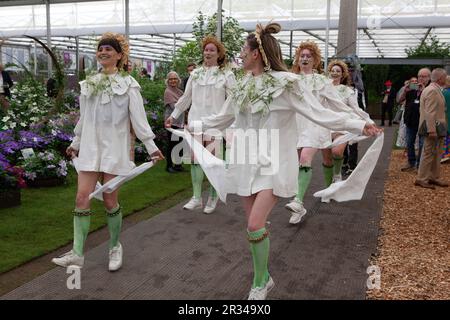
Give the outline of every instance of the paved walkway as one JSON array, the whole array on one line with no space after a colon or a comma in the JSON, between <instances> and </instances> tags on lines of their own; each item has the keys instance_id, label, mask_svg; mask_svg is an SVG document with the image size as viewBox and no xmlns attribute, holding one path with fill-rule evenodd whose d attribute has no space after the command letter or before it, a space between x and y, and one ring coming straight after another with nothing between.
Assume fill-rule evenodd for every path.
<instances>
[{"instance_id":1,"label":"paved walkway","mask_svg":"<svg viewBox=\"0 0 450 320\"><path fill-rule=\"evenodd\" d=\"M69 276L64 268L57 267L1 297L0 299L221 299L246 299L252 277L252 262L245 231L246 225L238 197L230 195L227 206L221 204L213 215L205 215L201 211L193 212L182 210L183 202L151 219L139 223L123 231L121 237L124 250L124 266L116 273L107 272L108 258L107 242L88 251L85 256L85 264L81 276L81 289L68 290L66 283ZM271 244L270 271L276 285L269 295L269 299L365 299L367 272L370 256L376 252L379 222L382 210L382 199L384 182L391 152L394 128L386 128L384 148L362 200L342 203L322 203L311 195L324 185L319 155L315 158L313 181L304 201L309 213L300 224L293 226L288 223L290 215L283 207L289 199L281 199L270 217ZM369 142L363 141L359 147L361 153L366 150Z\"/></svg>"}]
</instances>

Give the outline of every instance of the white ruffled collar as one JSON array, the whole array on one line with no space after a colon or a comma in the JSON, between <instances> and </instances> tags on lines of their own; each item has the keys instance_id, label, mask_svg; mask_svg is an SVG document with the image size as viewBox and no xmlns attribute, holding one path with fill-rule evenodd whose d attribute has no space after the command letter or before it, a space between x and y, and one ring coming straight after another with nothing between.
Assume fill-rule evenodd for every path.
<instances>
[{"instance_id":1,"label":"white ruffled collar","mask_svg":"<svg viewBox=\"0 0 450 320\"><path fill-rule=\"evenodd\" d=\"M286 90L294 89L297 94L301 95L301 90L298 84L298 77L292 73L284 72L271 71L263 73L261 76L254 76L249 73L240 79L233 90L233 99L240 111L244 113L247 109L252 113L262 112L265 116L269 111L269 106L272 101Z\"/></svg>"},{"instance_id":2,"label":"white ruffled collar","mask_svg":"<svg viewBox=\"0 0 450 320\"><path fill-rule=\"evenodd\" d=\"M227 78L233 72L228 68L219 68L219 66L215 66L211 67L200 66L199 68L194 69L191 75L192 79L199 85L213 85L216 87L220 87L224 85Z\"/></svg>"},{"instance_id":3,"label":"white ruffled collar","mask_svg":"<svg viewBox=\"0 0 450 320\"><path fill-rule=\"evenodd\" d=\"M80 82L81 94L88 97L97 95L101 95L101 103L104 104L109 103L114 95L122 95L126 93L130 87L135 87L140 88L140 86L135 79L126 73L116 73L111 75L107 75L102 73L98 73L85 79L85 80Z\"/></svg>"},{"instance_id":4,"label":"white ruffled collar","mask_svg":"<svg viewBox=\"0 0 450 320\"><path fill-rule=\"evenodd\" d=\"M307 88L312 91L320 91L327 85L332 85L332 80L323 75L316 73L312 73L314 74L299 74L299 76L302 81Z\"/></svg>"},{"instance_id":5,"label":"white ruffled collar","mask_svg":"<svg viewBox=\"0 0 450 320\"><path fill-rule=\"evenodd\" d=\"M355 94L355 91L350 87L346 85L340 84L336 86L335 87L339 94L339 95L342 99L346 99Z\"/></svg>"}]
</instances>

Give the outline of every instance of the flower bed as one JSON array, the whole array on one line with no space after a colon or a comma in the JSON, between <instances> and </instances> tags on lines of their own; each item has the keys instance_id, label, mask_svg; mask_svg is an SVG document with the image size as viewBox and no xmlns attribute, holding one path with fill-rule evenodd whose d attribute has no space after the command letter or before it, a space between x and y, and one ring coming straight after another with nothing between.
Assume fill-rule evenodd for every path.
<instances>
[{"instance_id":1,"label":"flower bed","mask_svg":"<svg viewBox=\"0 0 450 320\"><path fill-rule=\"evenodd\" d=\"M27 182L27 185L31 187L45 187L59 185L64 183L67 173L67 163L55 150L49 150L44 152L40 152L22 161L21 165L24 171L24 176Z\"/></svg>"},{"instance_id":2,"label":"flower bed","mask_svg":"<svg viewBox=\"0 0 450 320\"><path fill-rule=\"evenodd\" d=\"M6 208L14 206L20 205L20 188L25 187L25 182L23 178L23 171L21 168L12 166L8 161L5 156L0 153L0 208Z\"/></svg>"}]
</instances>

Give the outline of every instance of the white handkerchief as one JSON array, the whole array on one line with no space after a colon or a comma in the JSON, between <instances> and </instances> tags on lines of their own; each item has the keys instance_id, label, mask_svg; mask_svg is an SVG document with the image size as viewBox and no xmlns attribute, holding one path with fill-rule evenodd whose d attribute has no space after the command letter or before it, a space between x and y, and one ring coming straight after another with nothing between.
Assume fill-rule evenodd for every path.
<instances>
[{"instance_id":1,"label":"white handkerchief","mask_svg":"<svg viewBox=\"0 0 450 320\"><path fill-rule=\"evenodd\" d=\"M184 131L171 129L172 128L165 128L174 134L183 138L187 142L199 164L202 168L209 181L216 191L221 201L226 202L226 198L227 194L226 189L226 174L225 161L222 160L216 157L211 153L200 143L185 129Z\"/></svg>"},{"instance_id":2,"label":"white handkerchief","mask_svg":"<svg viewBox=\"0 0 450 320\"><path fill-rule=\"evenodd\" d=\"M131 180L142 173L151 168L154 164L154 162L146 162L131 170L127 175L123 176L117 176L103 185L97 181L94 192L89 195L89 199L95 198L103 202L103 192L107 193L111 193L114 191L126 182ZM78 157L72 158L72 162L77 172L79 171L78 168L79 167L78 162L79 162Z\"/></svg>"},{"instance_id":3,"label":"white handkerchief","mask_svg":"<svg viewBox=\"0 0 450 320\"><path fill-rule=\"evenodd\" d=\"M147 170L151 168L154 164L154 162L146 162L133 169L125 176L117 176L103 185L102 185L89 195L89 199L92 199L93 197L97 198L98 195L103 193L103 192L107 193L111 193L114 191L126 182L133 179Z\"/></svg>"},{"instance_id":4,"label":"white handkerchief","mask_svg":"<svg viewBox=\"0 0 450 320\"><path fill-rule=\"evenodd\" d=\"M354 200L360 200L364 194L365 188L376 165L383 146L384 138L384 133L381 133L375 140L350 176L346 180L333 183L326 189L314 193L314 197L320 197L322 202L328 202L332 199L338 202ZM347 138L351 138L349 135Z\"/></svg>"}]
</instances>

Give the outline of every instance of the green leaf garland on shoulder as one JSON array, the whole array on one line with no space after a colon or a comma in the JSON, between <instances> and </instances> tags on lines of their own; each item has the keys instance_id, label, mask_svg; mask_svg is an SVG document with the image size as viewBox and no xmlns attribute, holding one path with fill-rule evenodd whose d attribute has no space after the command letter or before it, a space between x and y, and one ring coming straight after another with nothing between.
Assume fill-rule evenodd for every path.
<instances>
[{"instance_id":1,"label":"green leaf garland on shoulder","mask_svg":"<svg viewBox=\"0 0 450 320\"><path fill-rule=\"evenodd\" d=\"M232 98L241 112L245 112L248 108L253 113L261 112L264 116L268 114L269 110L269 105L271 104L276 93L286 90L291 90L293 87L293 82L296 80L286 77L276 77L269 72L265 72L259 77L254 77L248 74L239 79L234 89L233 88Z\"/></svg>"}]
</instances>

